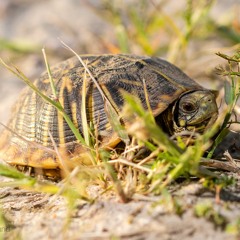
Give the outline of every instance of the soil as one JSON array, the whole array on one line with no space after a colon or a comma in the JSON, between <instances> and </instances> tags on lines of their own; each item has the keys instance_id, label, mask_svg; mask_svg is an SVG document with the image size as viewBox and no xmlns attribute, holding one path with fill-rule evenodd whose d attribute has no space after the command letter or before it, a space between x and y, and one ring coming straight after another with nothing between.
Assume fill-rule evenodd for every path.
<instances>
[{"instance_id":1,"label":"soil","mask_svg":"<svg viewBox=\"0 0 240 240\"><path fill-rule=\"evenodd\" d=\"M0 188L1 205L4 215L9 221L8 227L0 226L0 233L4 233L6 239L120 239L138 240L143 239L192 239L197 240L224 239L240 239L237 235L226 231L226 225L235 223L240 221L240 183L238 174L220 171L216 174L233 176L236 182L234 186L223 189L220 193L220 200L216 199L216 192L205 188L195 179L187 183L175 183L173 194L183 209L182 213L176 213L169 204L160 204L164 200L162 196L144 196L135 194L130 202L122 204L113 192L101 195L97 194L102 191L99 186L90 186L87 192L94 197L99 196L94 203L79 200L73 214L68 223L66 199L60 197L9 187ZM107 38L109 42L117 42L112 33L114 30L112 25L90 8L87 2L91 2L97 5L99 1L53 0L40 0L36 1L24 0L0 0L0 39L7 39L16 43L22 48L32 48L36 50L30 52L12 51L1 48L1 57L17 65L29 78L34 79L45 69L41 52L41 48L45 46L51 65L72 56L70 52L63 48L58 38L62 39L78 53L106 53L105 42L98 39ZM176 63L189 75L201 84L210 88L220 88L223 83L219 76L214 75L214 68L224 62L213 53L231 46L231 43L214 38L203 41L193 42L188 51L187 56L183 63ZM17 97L24 84L1 66L0 71L1 78L0 85L0 122L6 123L11 111L11 106ZM237 125L234 130L225 140L217 150L215 157L222 158L224 151L228 150L234 159L240 159L240 129ZM223 21L240 7L238 0L222 1L216 2L210 13L213 18ZM211 203L215 212L222 216L225 222L217 225L211 217L197 217L193 210L198 203L205 204ZM169 14L176 8L181 8L186 1L169 1L165 9ZM9 180L1 176L1 182ZM137 48L135 53L139 54Z\"/></svg>"},{"instance_id":2,"label":"soil","mask_svg":"<svg viewBox=\"0 0 240 240\"><path fill-rule=\"evenodd\" d=\"M23 239L129 239L200 239L235 239L231 235L224 232L220 226L216 226L213 222L204 218L197 218L194 213L193 206L199 202L205 203L212 202L215 210L226 218L231 220L239 218L240 204L239 206L240 192L229 190L225 190L222 194L222 199L220 204L216 204L214 198L214 193L207 191L199 183L192 183L185 186L179 186L179 190L175 194L185 209L182 215L173 214L166 206L160 203L161 197L146 197L136 195L133 200L128 203L120 203L114 194L109 196L104 195L92 204L79 201L69 224L65 228L67 212L66 204L63 198L59 197L46 195L17 189L7 188L1 189L0 194L2 201L2 207L7 218L12 220L13 226L8 227L10 231L6 234L10 237L20 234ZM92 186L95 193L99 190L97 186Z\"/></svg>"}]
</instances>

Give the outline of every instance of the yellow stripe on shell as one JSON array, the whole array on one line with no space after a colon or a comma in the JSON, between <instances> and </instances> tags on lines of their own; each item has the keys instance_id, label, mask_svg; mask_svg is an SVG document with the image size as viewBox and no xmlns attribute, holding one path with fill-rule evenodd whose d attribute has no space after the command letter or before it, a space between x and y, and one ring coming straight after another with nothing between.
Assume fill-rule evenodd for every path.
<instances>
[{"instance_id":1,"label":"yellow stripe on shell","mask_svg":"<svg viewBox=\"0 0 240 240\"><path fill-rule=\"evenodd\" d=\"M31 115L31 119L29 123L28 124L29 130L30 128L30 133L28 134L27 139L29 141L35 141L36 139L36 126L35 128L36 122L36 110L35 106L34 106L33 106L28 109L28 114ZM34 91L31 95L31 102L35 103L33 104L35 105L36 103L36 94Z\"/></svg>"},{"instance_id":2,"label":"yellow stripe on shell","mask_svg":"<svg viewBox=\"0 0 240 240\"><path fill-rule=\"evenodd\" d=\"M57 116L58 118L58 131L59 141L59 145L62 145L62 147L65 143L64 126L64 118L62 114L58 112ZM63 95L66 84L65 86L65 79L63 79L62 82L62 84L60 88L59 95L59 100L62 106L64 106L64 97Z\"/></svg>"},{"instance_id":3,"label":"yellow stripe on shell","mask_svg":"<svg viewBox=\"0 0 240 240\"><path fill-rule=\"evenodd\" d=\"M143 82L137 81L131 81L128 79L121 79L121 83L126 83L128 86L131 82L131 85L139 87L143 87Z\"/></svg>"},{"instance_id":4,"label":"yellow stripe on shell","mask_svg":"<svg viewBox=\"0 0 240 240\"><path fill-rule=\"evenodd\" d=\"M18 134L23 135L24 123L24 118L28 110L28 108L27 104L29 100L30 96L28 95L26 95L21 107L21 110L18 115L17 118L16 125L17 123L17 130Z\"/></svg>"},{"instance_id":5,"label":"yellow stripe on shell","mask_svg":"<svg viewBox=\"0 0 240 240\"><path fill-rule=\"evenodd\" d=\"M103 89L104 94L109 101L111 105L115 110L115 111L119 112L120 110L118 106L116 104L114 100L113 98L112 100L112 97L108 89L105 85L101 85L102 91Z\"/></svg>"},{"instance_id":6,"label":"yellow stripe on shell","mask_svg":"<svg viewBox=\"0 0 240 240\"><path fill-rule=\"evenodd\" d=\"M49 116L43 116L41 123L42 123L42 132L40 133L42 137L42 142L43 146L48 146L49 132ZM45 107L45 111L47 114L54 110L54 108L51 104L47 104L46 102Z\"/></svg>"}]
</instances>

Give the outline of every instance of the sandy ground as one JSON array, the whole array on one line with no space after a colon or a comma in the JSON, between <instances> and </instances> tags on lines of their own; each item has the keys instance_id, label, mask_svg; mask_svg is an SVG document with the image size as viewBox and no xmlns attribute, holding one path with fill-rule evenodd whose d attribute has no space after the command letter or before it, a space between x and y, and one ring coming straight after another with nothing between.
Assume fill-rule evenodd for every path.
<instances>
[{"instance_id":1,"label":"sandy ground","mask_svg":"<svg viewBox=\"0 0 240 240\"><path fill-rule=\"evenodd\" d=\"M109 197L104 196L93 204L89 204L85 202L79 202L70 224L65 229L66 219L66 207L63 199L11 188L1 189L0 194L2 199L4 212L8 218L13 220L15 227L8 227L11 231L6 234L10 238L19 234L25 239L115 239L148 239L194 239L198 240L205 239L234 239L233 236L222 231L221 227L216 227L212 222L205 219L195 217L192 210L192 206L199 202L214 202L214 193L206 191L198 183L192 183L187 186L183 186L175 193L186 208L183 214L180 216L169 212L166 206L158 203L161 199L158 197L145 197L134 196L138 200L133 200L126 204L119 203L114 195ZM232 219L237 219L240 209L237 203L240 199L239 193L233 196L232 192L228 191L223 194L222 198L224 199L224 194L228 196L226 202L215 206L215 210L226 217ZM230 202L229 195L233 198ZM94 189L95 193L98 190ZM18 199L16 204L16 198Z\"/></svg>"},{"instance_id":2,"label":"sandy ground","mask_svg":"<svg viewBox=\"0 0 240 240\"><path fill-rule=\"evenodd\" d=\"M232 235L227 233L204 218L195 218L193 211L194 204L203 201L209 201L214 204L215 210L224 216L229 222L233 222L239 218L240 208L240 196L238 176L234 175L238 181L236 187L224 190L221 194L221 204L215 204L215 193L206 190L198 182L193 182L186 186L180 184L178 189L175 193L186 208L182 216L171 213L160 204L152 204L160 201L160 197L143 197L135 196L135 200L125 204L119 202L114 194L110 194L99 199L93 204L79 201L73 217L66 231L64 227L67 211L65 200L61 198L17 189L5 188L0 189L0 196L4 213L13 225L6 229L0 227L0 231L5 231L7 240L20 235L22 239L75 239L192 239L196 240L207 239L237 239ZM81 1L71 0L41 0L37 1L21 0L0 0L0 38L5 38L18 43L36 48L36 53L18 53L0 49L2 58L15 64L30 78L34 79L45 69L41 52L41 48L45 46L51 65L69 57L71 53L63 48L58 38L62 39L78 53L103 53L105 49L103 44L98 37L108 37L109 41L115 41L113 34L113 27L96 14ZM219 76L213 74L215 67L223 61L213 53L223 50L232 44L212 39L207 42L193 43L187 55L187 64L175 63L183 68L185 72L202 84L210 88L217 88L223 84ZM0 122L6 123L9 116L12 103L16 100L20 90L25 85L5 69L0 66ZM218 1L210 13L221 21L228 17L227 13L236 11L240 6L238 0L224 1ZM238 150L234 153L239 157L239 135L235 135L224 143L225 150L236 145ZM166 11L172 12L173 6L177 8L176 1L169 1ZM97 186L92 186L94 193L100 191ZM99 1L93 1L96 5ZM181 1L177 2L181 7ZM136 50L136 54L140 53Z\"/></svg>"}]
</instances>

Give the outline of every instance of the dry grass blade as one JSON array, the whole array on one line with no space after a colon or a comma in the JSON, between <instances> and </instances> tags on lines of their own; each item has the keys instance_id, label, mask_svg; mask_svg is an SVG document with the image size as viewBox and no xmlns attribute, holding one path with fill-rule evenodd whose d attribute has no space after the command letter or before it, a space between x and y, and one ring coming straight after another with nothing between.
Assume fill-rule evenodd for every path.
<instances>
[{"instance_id":1,"label":"dry grass blade","mask_svg":"<svg viewBox=\"0 0 240 240\"><path fill-rule=\"evenodd\" d=\"M81 116L83 129L83 133L85 141L88 146L90 146L90 137L88 124L86 110L86 93L87 89L86 85L87 81L86 69L85 69L83 78L82 93L82 99L81 112Z\"/></svg>"},{"instance_id":2,"label":"dry grass blade","mask_svg":"<svg viewBox=\"0 0 240 240\"><path fill-rule=\"evenodd\" d=\"M141 166L141 165L145 164L150 161L154 159L159 153L161 150L162 149L157 148L159 149L157 149L154 151L147 157L140 161L137 165Z\"/></svg>"},{"instance_id":3,"label":"dry grass blade","mask_svg":"<svg viewBox=\"0 0 240 240\"><path fill-rule=\"evenodd\" d=\"M59 160L62 167L63 172L64 170L64 175L67 175L65 176L69 175L70 172L67 165L64 160L60 153L55 141L54 140L52 135L50 131L48 131L48 133L50 137L51 141L53 145L54 151L55 149L56 155L57 155Z\"/></svg>"},{"instance_id":4,"label":"dry grass blade","mask_svg":"<svg viewBox=\"0 0 240 240\"><path fill-rule=\"evenodd\" d=\"M99 91L103 99L108 102L109 105L111 105L111 104L108 100L100 86L96 80L87 66L87 65L77 53L65 43L61 40L60 41L61 43L76 56L84 68L86 72L87 72L94 83Z\"/></svg>"},{"instance_id":5,"label":"dry grass blade","mask_svg":"<svg viewBox=\"0 0 240 240\"><path fill-rule=\"evenodd\" d=\"M121 202L123 203L127 203L130 200L126 195L124 191L120 181L118 180L117 175L114 170L112 166L107 162L105 160L104 165L104 167L107 172L107 173L110 178L112 182L116 192L119 197Z\"/></svg>"},{"instance_id":6,"label":"dry grass blade","mask_svg":"<svg viewBox=\"0 0 240 240\"><path fill-rule=\"evenodd\" d=\"M232 157L228 151L227 150L224 154L224 155L231 165L237 168L239 168L238 164L237 163Z\"/></svg>"},{"instance_id":7,"label":"dry grass blade","mask_svg":"<svg viewBox=\"0 0 240 240\"><path fill-rule=\"evenodd\" d=\"M129 160L123 159L119 159L121 158L114 160L112 160L108 163L112 164L119 163L129 166L130 166L136 169L140 170L144 172L150 173L154 172L150 169L145 167L143 167L138 164L133 163L128 161Z\"/></svg>"},{"instance_id":8,"label":"dry grass blade","mask_svg":"<svg viewBox=\"0 0 240 240\"><path fill-rule=\"evenodd\" d=\"M216 169L223 170L231 172L238 173L238 174L240 173L240 169L239 166L235 165L234 165L231 163L221 161L212 159L208 159L202 158L200 162L201 165L212 168Z\"/></svg>"}]
</instances>

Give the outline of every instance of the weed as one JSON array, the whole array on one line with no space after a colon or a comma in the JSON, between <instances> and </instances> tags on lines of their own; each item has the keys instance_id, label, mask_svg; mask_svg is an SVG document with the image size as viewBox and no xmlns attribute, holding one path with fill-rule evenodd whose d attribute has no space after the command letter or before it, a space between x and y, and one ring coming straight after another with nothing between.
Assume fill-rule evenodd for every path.
<instances>
[{"instance_id":1,"label":"weed","mask_svg":"<svg viewBox=\"0 0 240 240\"><path fill-rule=\"evenodd\" d=\"M202 202L195 205L194 210L195 208L195 213L197 217L203 217L212 222L213 222L216 227L218 227L225 228L227 223L228 223L228 219L221 214L221 213L216 210L215 211L213 204L209 201L205 201L207 202Z\"/></svg>"},{"instance_id":2,"label":"weed","mask_svg":"<svg viewBox=\"0 0 240 240\"><path fill-rule=\"evenodd\" d=\"M240 57L240 53L236 52L233 56L229 56L225 54L219 53L217 53L217 55L228 61L228 66L229 70L227 70L222 67L218 67L218 73L226 77L224 89L225 89L224 99L227 106L227 107L224 119L218 134L216 137L211 150L208 154L208 158L211 158L217 146L224 138L228 133L229 132L228 130L231 124L235 124L233 123L239 124L239 122L237 121L231 121L231 118L235 110L236 105L240 95L240 74L239 69Z\"/></svg>"},{"instance_id":3,"label":"weed","mask_svg":"<svg viewBox=\"0 0 240 240\"><path fill-rule=\"evenodd\" d=\"M227 224L226 228L226 232L234 235L237 236L238 239L240 235L240 218L237 218L237 219Z\"/></svg>"}]
</instances>

